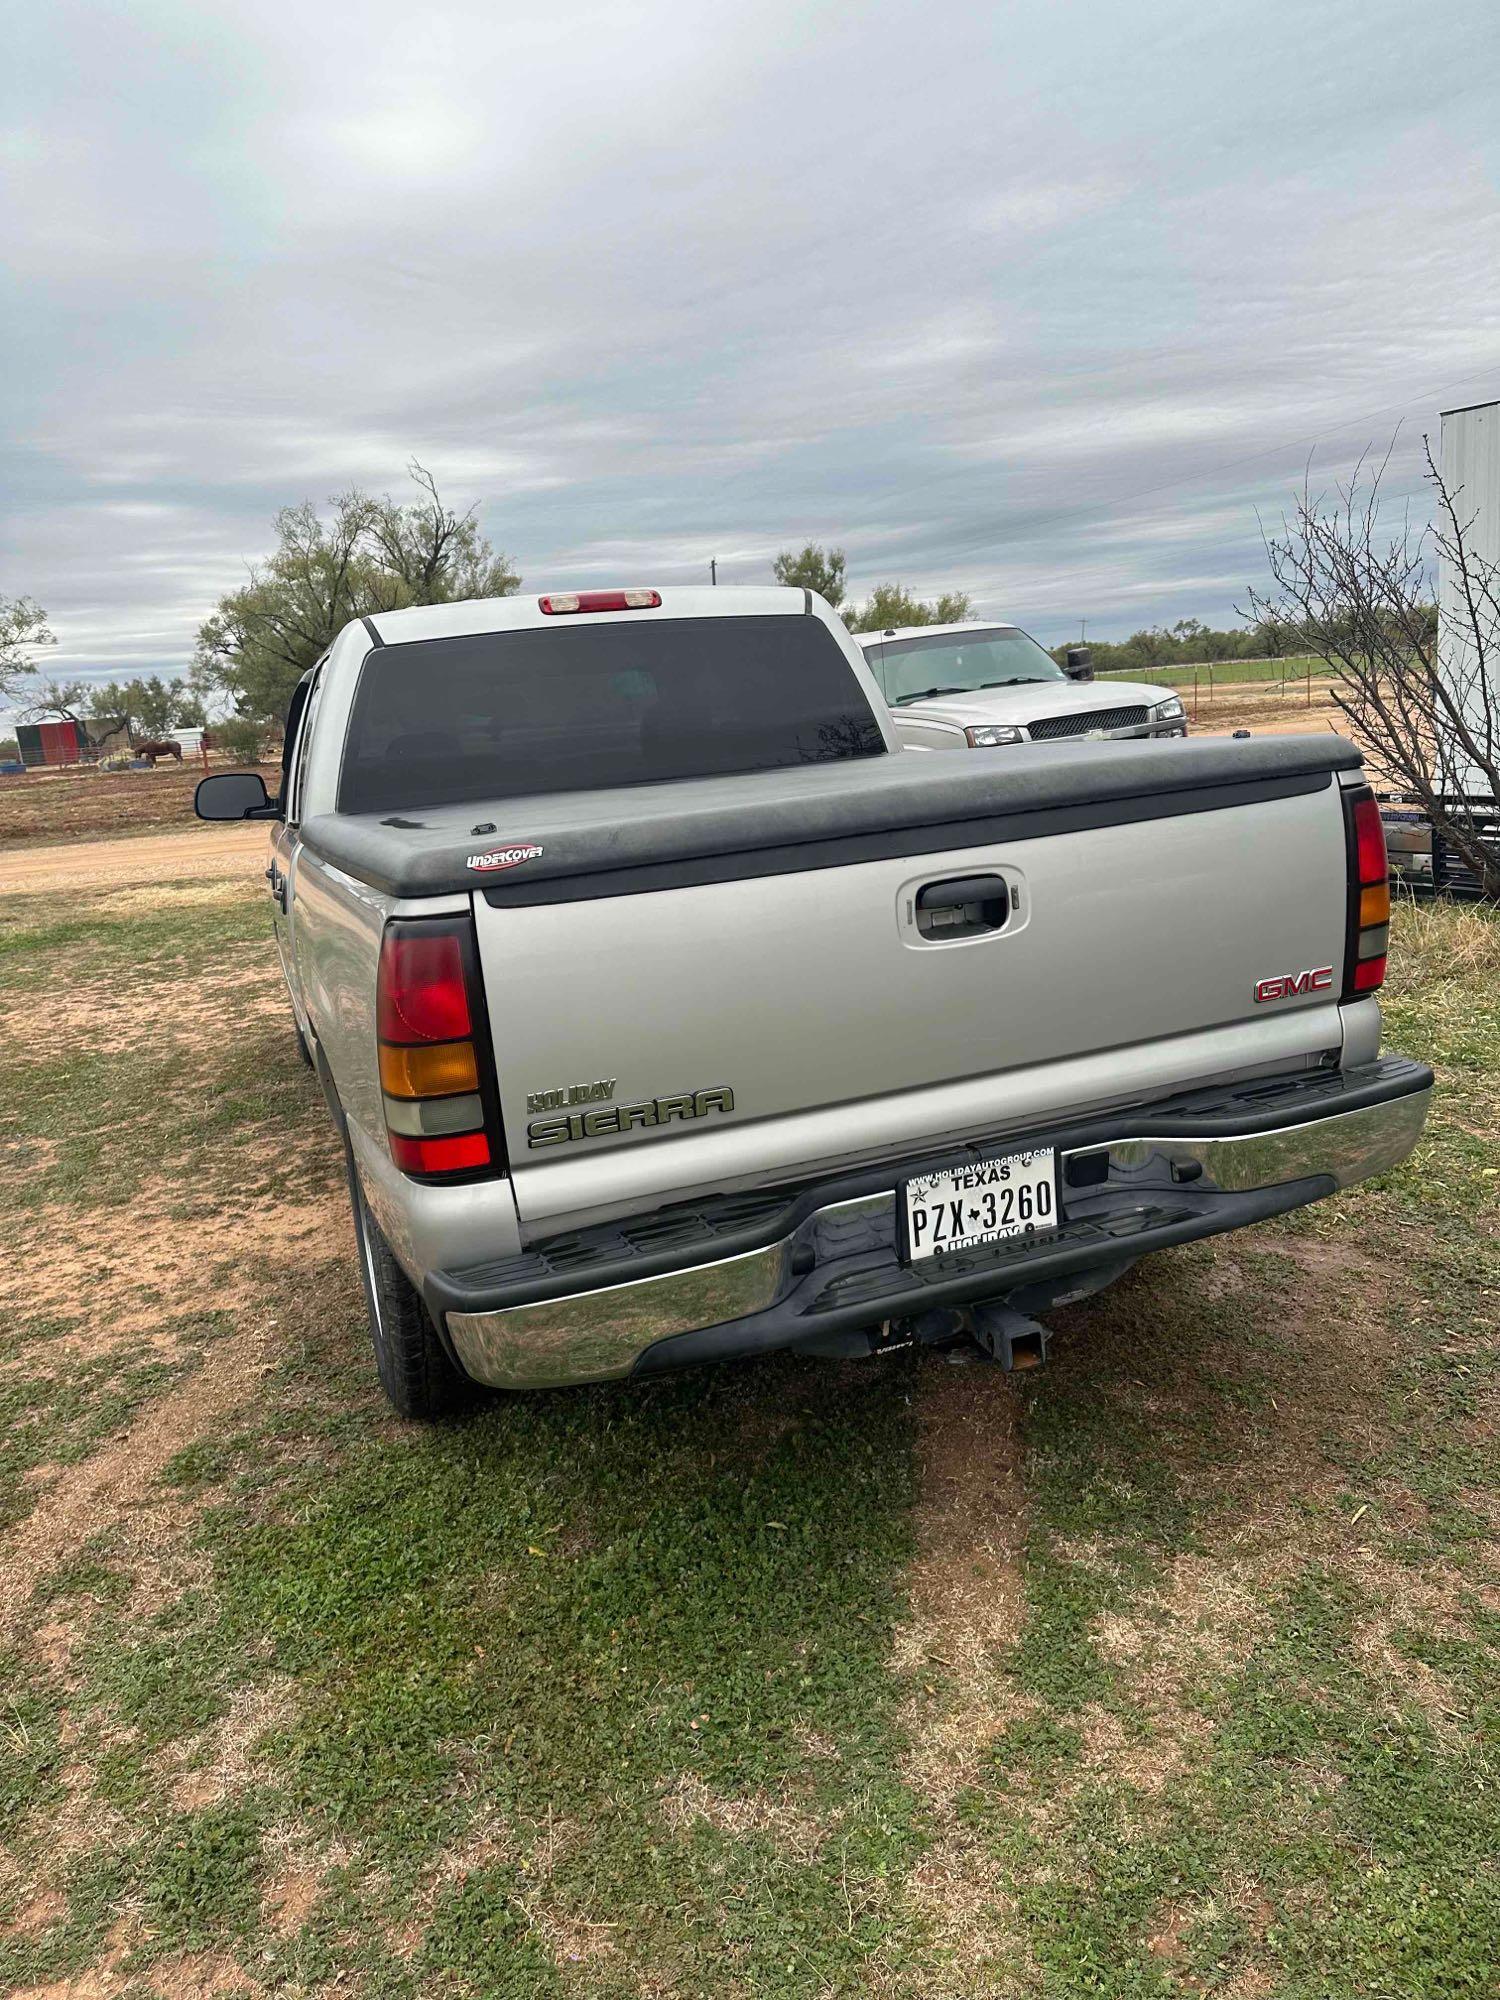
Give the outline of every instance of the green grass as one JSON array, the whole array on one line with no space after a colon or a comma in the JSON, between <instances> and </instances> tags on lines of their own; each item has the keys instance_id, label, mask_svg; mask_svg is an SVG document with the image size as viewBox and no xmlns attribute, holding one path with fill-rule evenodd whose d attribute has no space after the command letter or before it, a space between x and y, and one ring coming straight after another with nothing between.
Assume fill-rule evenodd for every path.
<instances>
[{"instance_id":1,"label":"green grass","mask_svg":"<svg viewBox=\"0 0 1500 2000\"><path fill-rule=\"evenodd\" d=\"M1165 666L1155 669L1099 668L1099 680L1120 680L1143 681L1162 686L1191 687L1230 686L1288 681L1302 686L1310 673L1314 679L1333 678L1326 662L1312 657L1299 657L1282 660L1228 660L1191 666Z\"/></svg>"},{"instance_id":2,"label":"green grass","mask_svg":"<svg viewBox=\"0 0 1500 2000\"><path fill-rule=\"evenodd\" d=\"M272 972L261 896L249 888L175 905L164 887L150 916L113 917L109 898L82 917L55 914L53 898L17 897L0 901L0 1022L15 1007L19 1025L0 1039L0 1144L11 1143L21 1164L11 1198L23 1209L64 1200L98 1216L102 1235L118 1240L121 1226L105 1212L132 1208L146 1180L171 1183L187 1209L208 1212L241 1191L301 1193L325 1177L329 1151L323 1133L270 1159L286 1136L304 1129L321 1096L307 1071L285 1061L291 1028L279 1019L236 1020L237 981L225 993L222 1037L194 1017L174 1018L174 998L191 991L196 968L211 968L218 977L245 966L244 993L264 993ZM45 1008L30 1012L49 981L68 996L91 992L99 1031L88 1039L49 1031ZM247 1177L244 1159L259 1145L261 1155Z\"/></svg>"},{"instance_id":3,"label":"green grass","mask_svg":"<svg viewBox=\"0 0 1500 2000\"><path fill-rule=\"evenodd\" d=\"M1398 911L1389 1040L1439 1063L1443 1097L1417 1159L1392 1176L1256 1232L1162 1256L1057 1322L1053 1365L1017 1384L1023 1547L1014 1635L979 1654L928 1630L916 1672L897 1671L920 1523L919 1422L938 1362L897 1358L862 1368L780 1358L636 1385L491 1401L426 1432L394 1424L373 1390L354 1278L338 1242L290 1273L265 1254L259 1217L337 1186L323 1111L276 1018L257 1014L205 1047L172 1031L172 992L200 964L240 963L251 993L273 985L258 898L175 907L167 894L150 927L0 906L1 978L19 1001L87 975L160 997L161 1036L67 1062L41 1045L5 1047L4 1116L36 1160L16 1221L126 1244L144 1214L194 1230L240 1203L246 1247L233 1271L254 1303L213 1316L143 1293L140 1335L86 1354L87 1306L19 1315L0 1389L0 1492L15 1519L31 1504L30 1465L74 1465L244 1341L274 1327L271 1368L209 1434L187 1432L127 1508L100 1512L39 1585L29 1620L70 1634L65 1660L17 1638L0 1703L0 1817L14 1866L0 1881L0 1985L46 1985L118 1955L117 1976L144 1996L179 1953L226 1954L271 1992L411 1996L1024 1996L1024 2000L1213 1994L1293 2000L1488 2000L1500 1987L1500 1540L1494 1501L1500 1295L1500 926L1482 912ZM961 1785L945 1793L929 1753L963 1717ZM38 1921L24 1916L34 1886L60 1898Z\"/></svg>"},{"instance_id":4,"label":"green grass","mask_svg":"<svg viewBox=\"0 0 1500 2000\"><path fill-rule=\"evenodd\" d=\"M129 892L141 900L127 916L114 913L119 897L82 898L58 915L58 896L21 895L0 899L0 992L35 988L39 967L50 966L74 983L100 976L168 985L200 965L221 973L243 953L256 968L264 968L267 930L264 899L256 887L187 885L194 895L174 902L171 884L149 890Z\"/></svg>"},{"instance_id":5,"label":"green grass","mask_svg":"<svg viewBox=\"0 0 1500 2000\"><path fill-rule=\"evenodd\" d=\"M1034 1528L1027 1578L1031 1625L1009 1661L1020 1688L1044 1705L1002 1739L993 1781L969 1798L969 1816L989 1840L1001 1891L1017 1899L1042 1993L1179 1993L1189 1976L1211 1992L1256 1968L1286 1995L1489 1995L1500 1981L1500 1878L1494 1865L1500 1820L1500 1629L1479 1595L1493 1577L1494 1545L1464 1508L1433 1506L1417 1546L1384 1525L1427 1495L1440 1502L1493 1484L1493 1444L1457 1439L1443 1353L1458 1339L1488 1359L1483 1382L1466 1381L1465 1411L1493 1410L1493 1298L1456 1302L1437 1263L1420 1275L1433 1292L1405 1328L1406 1357L1366 1391L1324 1373L1334 1358L1288 1353L1283 1342L1255 1342L1266 1314L1294 1320L1298 1285L1279 1259L1243 1252L1252 1283L1232 1302L1202 1296L1218 1259L1183 1257L1167 1300L1128 1283L1094 1334L1099 1343L1151 1339L1172 1406L1144 1424L1129 1401L1123 1370L1100 1400L1101 1368L1070 1352L1051 1380L1028 1388ZM1207 1572L1225 1549L1256 1572L1252 1625L1208 1602L1198 1607L1200 1647L1177 1657L1188 1617L1164 1614L1184 1561ZM1395 1663L1358 1643L1401 1603L1423 1606L1434 1568L1451 1575L1453 1637L1439 1642L1418 1613L1391 1633ZM1131 1755L1080 1770L1081 1724L1103 1715L1125 1733ZM1111 1617L1140 1625L1142 1646L1123 1659L1100 1641ZM1439 1669L1443 1709L1399 1670L1407 1655ZM1345 1563L1350 1541L1375 1547L1352 1576ZM1157 1751L1166 1759L1167 1783L1142 1783ZM1385 1424L1380 1449L1369 1451L1370 1419ZM1281 1433L1295 1415L1296 1452ZM1288 1566L1287 1542L1306 1551Z\"/></svg>"},{"instance_id":6,"label":"green grass","mask_svg":"<svg viewBox=\"0 0 1500 2000\"><path fill-rule=\"evenodd\" d=\"M29 1512L34 1496L23 1484L26 1474L39 1466L73 1466L127 1428L132 1417L180 1377L182 1367L156 1361L123 1364L115 1358L98 1358L85 1362L50 1362L44 1349L28 1369L0 1377L0 1530Z\"/></svg>"}]
</instances>

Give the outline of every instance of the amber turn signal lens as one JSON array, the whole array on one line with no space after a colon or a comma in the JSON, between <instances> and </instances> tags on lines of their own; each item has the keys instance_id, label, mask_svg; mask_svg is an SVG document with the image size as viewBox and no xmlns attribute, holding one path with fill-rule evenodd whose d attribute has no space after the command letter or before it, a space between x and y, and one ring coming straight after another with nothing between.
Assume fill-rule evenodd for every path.
<instances>
[{"instance_id":1,"label":"amber turn signal lens","mask_svg":"<svg viewBox=\"0 0 1500 2000\"><path fill-rule=\"evenodd\" d=\"M1361 929L1388 923L1391 911L1390 889L1387 881L1364 887L1361 892L1358 924Z\"/></svg>"},{"instance_id":2,"label":"amber turn signal lens","mask_svg":"<svg viewBox=\"0 0 1500 2000\"><path fill-rule=\"evenodd\" d=\"M432 1044L380 1045L379 1060L382 1088L390 1096L407 1099L443 1096L479 1090L476 1056L472 1042L466 1040Z\"/></svg>"}]
</instances>

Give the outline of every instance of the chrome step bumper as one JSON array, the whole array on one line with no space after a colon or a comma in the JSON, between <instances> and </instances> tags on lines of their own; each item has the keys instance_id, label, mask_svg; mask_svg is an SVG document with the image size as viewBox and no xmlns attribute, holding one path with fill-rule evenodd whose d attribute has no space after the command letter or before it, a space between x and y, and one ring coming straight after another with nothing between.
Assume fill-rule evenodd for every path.
<instances>
[{"instance_id":1,"label":"chrome step bumper","mask_svg":"<svg viewBox=\"0 0 1500 2000\"><path fill-rule=\"evenodd\" d=\"M1386 1058L1362 1069L1298 1074L1170 1099L1160 1105L1043 1132L1010 1133L869 1175L790 1192L769 1190L565 1239L495 1265L431 1277L427 1300L465 1372L480 1382L509 1389L610 1379L779 1347L812 1345L840 1331L942 1305L993 1297L1093 1267L1124 1266L1150 1251L1280 1214L1391 1169L1407 1157L1421 1133L1431 1099L1432 1071L1400 1058ZM915 1267L902 1264L896 1250L896 1184L985 1152L1049 1144L1058 1149L1063 1209L1060 1229Z\"/></svg>"}]
</instances>

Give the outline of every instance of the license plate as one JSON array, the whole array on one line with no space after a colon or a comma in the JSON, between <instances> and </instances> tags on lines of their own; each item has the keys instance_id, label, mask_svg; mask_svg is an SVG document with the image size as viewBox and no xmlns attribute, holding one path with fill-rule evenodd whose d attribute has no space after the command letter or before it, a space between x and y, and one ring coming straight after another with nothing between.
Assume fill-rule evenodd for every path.
<instances>
[{"instance_id":1,"label":"license plate","mask_svg":"<svg viewBox=\"0 0 1500 2000\"><path fill-rule=\"evenodd\" d=\"M986 1158L955 1169L908 1180L903 1184L906 1258L911 1262L950 1255L1023 1235L1053 1233L1058 1225L1055 1154L1051 1147Z\"/></svg>"}]
</instances>

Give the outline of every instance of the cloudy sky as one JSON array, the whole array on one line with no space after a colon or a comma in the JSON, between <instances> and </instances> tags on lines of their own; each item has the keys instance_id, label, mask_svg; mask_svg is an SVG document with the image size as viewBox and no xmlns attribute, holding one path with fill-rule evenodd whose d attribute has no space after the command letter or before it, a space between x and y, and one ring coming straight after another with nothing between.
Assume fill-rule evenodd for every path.
<instances>
[{"instance_id":1,"label":"cloudy sky","mask_svg":"<svg viewBox=\"0 0 1500 2000\"><path fill-rule=\"evenodd\" d=\"M62 642L48 665L69 673L184 669L199 619L265 547L276 506L358 485L397 492L415 454L518 563L529 586L701 578L763 582L775 549L810 538L846 545L856 588L895 577L925 593L956 586L1050 640L1194 615L1223 624L1261 569L1256 509L1276 513L1311 450L1322 477L1401 426L1392 480L1421 503L1415 452L1440 407L1500 397L1500 11L1491 1L1059 0L1016 7L963 0L775 0L352 6L337 0L11 0L3 82L5 349L0 591L40 599Z\"/></svg>"}]
</instances>

